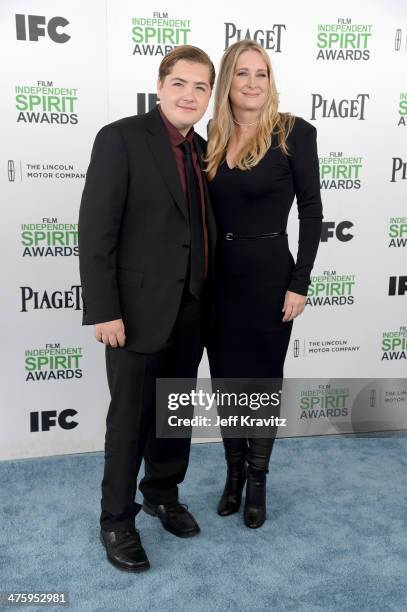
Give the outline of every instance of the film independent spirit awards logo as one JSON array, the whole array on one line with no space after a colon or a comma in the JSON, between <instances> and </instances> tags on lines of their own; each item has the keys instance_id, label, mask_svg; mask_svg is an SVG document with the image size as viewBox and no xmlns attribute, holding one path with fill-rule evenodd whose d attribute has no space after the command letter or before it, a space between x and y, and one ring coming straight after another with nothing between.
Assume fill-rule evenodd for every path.
<instances>
[{"instance_id":1,"label":"film independent spirit awards logo","mask_svg":"<svg viewBox=\"0 0 407 612\"><path fill-rule=\"evenodd\" d=\"M370 44L372 40L372 25L352 23L352 19L348 18L338 18L336 23L332 24L319 24L317 27L317 38L316 45L318 50L316 57L316 61L365 61L370 60Z\"/></svg>"},{"instance_id":2,"label":"film independent spirit awards logo","mask_svg":"<svg viewBox=\"0 0 407 612\"><path fill-rule=\"evenodd\" d=\"M400 326L399 329L395 329L384 331L382 332L381 349L381 361L390 361L407 360L407 326Z\"/></svg>"},{"instance_id":3,"label":"film independent spirit awards logo","mask_svg":"<svg viewBox=\"0 0 407 612\"><path fill-rule=\"evenodd\" d=\"M154 11L151 17L140 16L131 18L131 28L132 54L142 56L164 56L176 47L181 45L190 44L189 38L191 33L191 20L170 15L166 12L162 12Z\"/></svg>"},{"instance_id":4,"label":"film independent spirit awards logo","mask_svg":"<svg viewBox=\"0 0 407 612\"><path fill-rule=\"evenodd\" d=\"M403 92L399 94L398 116L399 116L397 126L407 126L407 92Z\"/></svg>"},{"instance_id":5,"label":"film independent spirit awards logo","mask_svg":"<svg viewBox=\"0 0 407 612\"><path fill-rule=\"evenodd\" d=\"M40 257L63 257L78 256L78 223L65 223L59 222L57 218L43 218L41 223L22 223L20 227L20 240L22 247L22 257L33 258Z\"/></svg>"},{"instance_id":6,"label":"film independent spirit awards logo","mask_svg":"<svg viewBox=\"0 0 407 612\"><path fill-rule=\"evenodd\" d=\"M389 222L387 235L388 241L388 248L407 248L407 217L390 217Z\"/></svg>"},{"instance_id":7,"label":"film independent spirit awards logo","mask_svg":"<svg viewBox=\"0 0 407 612\"><path fill-rule=\"evenodd\" d=\"M20 84L15 86L15 102L18 113L16 122L33 123L45 123L65 125L69 124L73 125L78 123L77 104L78 100L77 93L77 88L57 86L51 81L39 81L35 84ZM57 44L68 43L71 37L66 29L70 22L65 17L57 16L49 18L39 15L15 14L16 40L30 44L39 43L43 40L47 40Z\"/></svg>"},{"instance_id":8,"label":"film independent spirit awards logo","mask_svg":"<svg viewBox=\"0 0 407 612\"><path fill-rule=\"evenodd\" d=\"M79 123L78 108L78 88L55 86L53 81L45 81L39 80L35 85L29 84L20 84L15 86L15 105L17 112L16 123L38 124L69 125L76 125Z\"/></svg>"},{"instance_id":9,"label":"film independent spirit awards logo","mask_svg":"<svg viewBox=\"0 0 407 612\"><path fill-rule=\"evenodd\" d=\"M353 305L355 300L354 295L354 290L356 282L356 274L340 274L335 271L324 271L322 275L316 276L311 276L311 284L309 285L307 297L307 305L312 306L336 306Z\"/></svg>"},{"instance_id":10,"label":"film independent spirit awards logo","mask_svg":"<svg viewBox=\"0 0 407 612\"><path fill-rule=\"evenodd\" d=\"M349 401L350 397L350 392L348 387L341 388L332 386L331 384L321 385L320 383L317 387L301 391L299 401L299 420L340 418L348 416L350 411Z\"/></svg>"},{"instance_id":11,"label":"film independent spirit awards logo","mask_svg":"<svg viewBox=\"0 0 407 612\"><path fill-rule=\"evenodd\" d=\"M363 158L358 156L345 155L341 150L336 152L330 152L328 156L324 157L319 157L320 183L321 189L328 190L359 190L362 185Z\"/></svg>"},{"instance_id":12,"label":"film independent spirit awards logo","mask_svg":"<svg viewBox=\"0 0 407 612\"><path fill-rule=\"evenodd\" d=\"M26 349L24 353L25 382L52 381L57 381L83 378L83 371L81 365L83 357L83 347L61 346L59 342L51 344L47 344L43 347Z\"/></svg>"}]
</instances>

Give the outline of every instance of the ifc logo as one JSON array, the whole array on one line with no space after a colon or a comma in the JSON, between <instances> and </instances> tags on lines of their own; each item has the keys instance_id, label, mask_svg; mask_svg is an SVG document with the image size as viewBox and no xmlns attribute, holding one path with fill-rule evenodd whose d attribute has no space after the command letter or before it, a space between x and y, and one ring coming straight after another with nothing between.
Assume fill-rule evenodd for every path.
<instances>
[{"instance_id":1,"label":"ifc logo","mask_svg":"<svg viewBox=\"0 0 407 612\"><path fill-rule=\"evenodd\" d=\"M49 431L53 427L58 426L63 429L68 430L75 428L79 423L72 418L79 413L73 409L66 409L57 414L56 410L48 410L37 412L30 412L30 432Z\"/></svg>"},{"instance_id":2,"label":"ifc logo","mask_svg":"<svg viewBox=\"0 0 407 612\"><path fill-rule=\"evenodd\" d=\"M66 18L58 16L50 19L46 25L46 16L15 14L16 28L16 34L17 40L27 41L27 24L28 26L28 40L38 42L40 37L45 37L46 35L45 27L47 24L47 32L50 39L56 43L66 43L71 37L66 33L62 32L58 32L58 28L63 28L70 24Z\"/></svg>"}]
</instances>

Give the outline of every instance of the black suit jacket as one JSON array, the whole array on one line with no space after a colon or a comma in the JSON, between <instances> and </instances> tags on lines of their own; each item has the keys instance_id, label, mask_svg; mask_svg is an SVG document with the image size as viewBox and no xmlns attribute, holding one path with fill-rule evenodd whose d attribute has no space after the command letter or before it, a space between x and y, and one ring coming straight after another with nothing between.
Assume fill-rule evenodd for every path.
<instances>
[{"instance_id":1,"label":"black suit jacket","mask_svg":"<svg viewBox=\"0 0 407 612\"><path fill-rule=\"evenodd\" d=\"M98 133L94 143L81 202L79 217L79 256L83 303L83 324L87 325L122 318L125 326L127 349L145 353L154 353L164 345L170 334L179 309L188 265L190 242L188 214L175 160L167 132L158 110L154 109L145 115L127 117L104 126ZM209 249L209 276L212 276L216 236L215 223L204 176ZM202 155L205 151L206 141L195 133L194 141L203 171Z\"/></svg>"}]
</instances>

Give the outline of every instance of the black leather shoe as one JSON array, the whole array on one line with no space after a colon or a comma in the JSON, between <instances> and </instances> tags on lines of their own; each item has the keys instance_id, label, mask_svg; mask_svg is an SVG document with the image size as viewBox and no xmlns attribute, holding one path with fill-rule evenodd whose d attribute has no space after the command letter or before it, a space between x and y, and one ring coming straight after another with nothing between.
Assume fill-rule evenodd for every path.
<instances>
[{"instance_id":1,"label":"black leather shoe","mask_svg":"<svg viewBox=\"0 0 407 612\"><path fill-rule=\"evenodd\" d=\"M244 452L234 452L228 451L227 456L227 466L228 468L226 481L223 493L219 502L217 512L220 516L227 516L232 514L238 512L241 503L242 493L246 479L245 454Z\"/></svg>"},{"instance_id":2,"label":"black leather shoe","mask_svg":"<svg viewBox=\"0 0 407 612\"><path fill-rule=\"evenodd\" d=\"M244 512L244 521L247 527L252 528L257 528L262 526L266 519L266 476L267 470L258 470L249 465L248 472L245 503Z\"/></svg>"},{"instance_id":3,"label":"black leather shoe","mask_svg":"<svg viewBox=\"0 0 407 612\"><path fill-rule=\"evenodd\" d=\"M110 563L119 569L131 572L135 572L145 570L150 567L149 561L141 542L138 530L134 528L130 528L124 531L110 531L100 530L100 536L101 540L106 549L107 557Z\"/></svg>"},{"instance_id":4,"label":"black leather shoe","mask_svg":"<svg viewBox=\"0 0 407 612\"><path fill-rule=\"evenodd\" d=\"M144 499L142 509L151 516L158 517L166 530L176 536L184 538L194 536L200 532L199 526L191 513L188 512L186 505L175 502L164 504L154 505Z\"/></svg>"}]
</instances>

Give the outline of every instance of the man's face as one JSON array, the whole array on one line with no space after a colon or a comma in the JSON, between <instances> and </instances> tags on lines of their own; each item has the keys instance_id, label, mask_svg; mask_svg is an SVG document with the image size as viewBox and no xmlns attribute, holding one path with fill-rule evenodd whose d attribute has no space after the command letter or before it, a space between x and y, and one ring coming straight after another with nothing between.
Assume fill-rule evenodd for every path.
<instances>
[{"instance_id":1,"label":"man's face","mask_svg":"<svg viewBox=\"0 0 407 612\"><path fill-rule=\"evenodd\" d=\"M184 60L179 60L172 68L171 73L166 76L163 81L158 80L157 91L163 113L170 122L182 133L186 134L190 128L201 119L207 108L211 94L210 79L210 72L209 67L203 64Z\"/></svg>"}]
</instances>

